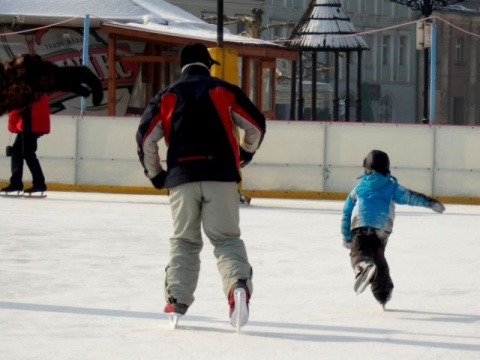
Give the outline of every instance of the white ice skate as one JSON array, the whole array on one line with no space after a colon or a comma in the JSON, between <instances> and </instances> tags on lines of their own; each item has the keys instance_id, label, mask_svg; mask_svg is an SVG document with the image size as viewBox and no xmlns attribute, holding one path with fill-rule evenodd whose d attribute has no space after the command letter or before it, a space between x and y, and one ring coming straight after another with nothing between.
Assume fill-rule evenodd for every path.
<instances>
[{"instance_id":1,"label":"white ice skate","mask_svg":"<svg viewBox=\"0 0 480 360\"><path fill-rule=\"evenodd\" d=\"M233 327L237 329L237 333L240 333L241 327L245 326L248 321L249 315L249 311L247 303L247 294L245 289L241 288L238 288L233 291L235 306L230 316L230 322Z\"/></svg>"}]
</instances>

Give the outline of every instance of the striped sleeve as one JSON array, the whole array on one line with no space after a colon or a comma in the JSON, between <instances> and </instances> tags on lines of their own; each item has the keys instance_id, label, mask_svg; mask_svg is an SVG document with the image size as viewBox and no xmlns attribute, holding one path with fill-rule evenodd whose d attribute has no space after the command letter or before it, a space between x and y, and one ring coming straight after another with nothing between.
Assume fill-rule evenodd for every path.
<instances>
[{"instance_id":1,"label":"striped sleeve","mask_svg":"<svg viewBox=\"0 0 480 360\"><path fill-rule=\"evenodd\" d=\"M170 120L170 116L172 111L171 107L174 106L174 101L172 102L171 97L167 97L166 102L160 94L152 99L145 111L140 121L136 136L137 146L137 152L145 174L149 178L153 178L163 170L160 161L159 148L158 143L165 135L165 124Z\"/></svg>"},{"instance_id":2,"label":"striped sleeve","mask_svg":"<svg viewBox=\"0 0 480 360\"><path fill-rule=\"evenodd\" d=\"M238 88L235 94L235 100L231 108L233 120L238 127L242 129L245 133L240 145L244 150L250 153L254 153L260 146L263 140L266 130L266 123L264 115L259 110L242 91Z\"/></svg>"}]
</instances>

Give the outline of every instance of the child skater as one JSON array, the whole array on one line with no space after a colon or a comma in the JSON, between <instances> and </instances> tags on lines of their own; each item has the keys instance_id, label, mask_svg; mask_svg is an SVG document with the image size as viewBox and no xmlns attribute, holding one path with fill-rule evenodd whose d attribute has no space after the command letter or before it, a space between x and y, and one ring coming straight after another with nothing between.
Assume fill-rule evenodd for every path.
<instances>
[{"instance_id":1,"label":"child skater","mask_svg":"<svg viewBox=\"0 0 480 360\"><path fill-rule=\"evenodd\" d=\"M396 178L390 174L390 163L388 155L384 152L379 150L372 150L363 161L364 172L360 181L350 193L345 201L341 226L343 238L343 245L350 250L351 264L355 274L354 290L360 295L370 283L373 295L378 302L384 307L391 297L394 286L389 271L389 267L384 254L388 239L392 230L395 214L395 203L427 207L441 214L446 209L441 202L427 196L404 187L398 183Z\"/></svg>"}]
</instances>

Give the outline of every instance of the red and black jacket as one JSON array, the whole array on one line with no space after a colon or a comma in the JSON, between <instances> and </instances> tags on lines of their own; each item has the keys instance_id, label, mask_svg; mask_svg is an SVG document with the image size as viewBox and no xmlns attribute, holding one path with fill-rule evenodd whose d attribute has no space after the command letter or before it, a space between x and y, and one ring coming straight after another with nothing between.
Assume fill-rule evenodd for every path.
<instances>
[{"instance_id":1,"label":"red and black jacket","mask_svg":"<svg viewBox=\"0 0 480 360\"><path fill-rule=\"evenodd\" d=\"M208 68L193 63L185 68L179 80L158 93L150 102L143 115L136 136L139 157L148 178L154 178L162 169L158 149L158 141L164 137L167 148L167 170L166 187L171 188L188 182L205 181L233 181L237 182L241 180L239 172L240 164L239 145L248 153L255 153L262 141L265 133L265 119L263 115L240 88L217 78L211 77ZM242 141L238 139L236 126L245 131Z\"/></svg>"},{"instance_id":2,"label":"red and black jacket","mask_svg":"<svg viewBox=\"0 0 480 360\"><path fill-rule=\"evenodd\" d=\"M50 118L49 97L45 96L33 103L29 106L25 108L11 111L8 115L8 129L10 133L29 132L43 134L48 134L50 131Z\"/></svg>"}]
</instances>

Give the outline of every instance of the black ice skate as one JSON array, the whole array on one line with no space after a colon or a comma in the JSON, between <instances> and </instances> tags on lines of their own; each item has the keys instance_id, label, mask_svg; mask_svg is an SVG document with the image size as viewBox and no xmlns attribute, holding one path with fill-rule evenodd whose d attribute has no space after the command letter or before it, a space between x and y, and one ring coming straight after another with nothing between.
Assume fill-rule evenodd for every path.
<instances>
[{"instance_id":1,"label":"black ice skate","mask_svg":"<svg viewBox=\"0 0 480 360\"><path fill-rule=\"evenodd\" d=\"M43 198L47 196L44 193L47 189L46 185L41 186L35 185L33 185L33 186L29 188L24 190L24 197L31 198Z\"/></svg>"},{"instance_id":2,"label":"black ice skate","mask_svg":"<svg viewBox=\"0 0 480 360\"><path fill-rule=\"evenodd\" d=\"M391 300L392 294L393 288L387 291L377 292L373 292L373 294L378 303L382 305L383 310L385 310L386 303Z\"/></svg>"},{"instance_id":3,"label":"black ice skate","mask_svg":"<svg viewBox=\"0 0 480 360\"><path fill-rule=\"evenodd\" d=\"M236 329L239 334L241 327L245 326L248 321L249 315L249 307L250 293L245 281L239 281L233 285L228 295L228 299L230 308L229 312L231 325Z\"/></svg>"},{"instance_id":4,"label":"black ice skate","mask_svg":"<svg viewBox=\"0 0 480 360\"><path fill-rule=\"evenodd\" d=\"M374 263L365 261L363 261L355 265L355 274L356 274L355 278L354 289L357 294L362 293L370 283L374 277L376 273L376 267Z\"/></svg>"},{"instance_id":5,"label":"black ice skate","mask_svg":"<svg viewBox=\"0 0 480 360\"><path fill-rule=\"evenodd\" d=\"M9 184L9 185L5 187L0 189L0 194L3 196L11 196L15 197L18 196L22 196L23 189L23 185L22 184L16 185L18 184Z\"/></svg>"}]
</instances>

